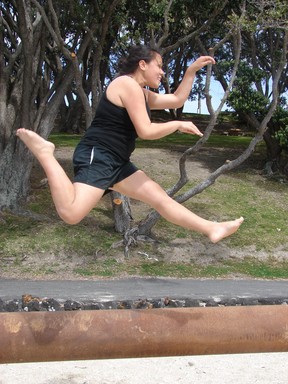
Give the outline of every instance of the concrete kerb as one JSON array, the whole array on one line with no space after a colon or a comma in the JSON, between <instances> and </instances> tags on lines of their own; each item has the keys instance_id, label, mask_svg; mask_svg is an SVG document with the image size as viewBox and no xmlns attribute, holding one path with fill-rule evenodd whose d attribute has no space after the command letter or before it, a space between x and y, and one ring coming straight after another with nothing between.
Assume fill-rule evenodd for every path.
<instances>
[{"instance_id":1,"label":"concrete kerb","mask_svg":"<svg viewBox=\"0 0 288 384\"><path fill-rule=\"evenodd\" d=\"M37 311L67 311L82 310L127 309L172 308L231 306L266 305L288 305L288 281L234 280L203 280L181 279L137 278L109 280L77 281L40 281L0 280L0 312Z\"/></svg>"}]
</instances>

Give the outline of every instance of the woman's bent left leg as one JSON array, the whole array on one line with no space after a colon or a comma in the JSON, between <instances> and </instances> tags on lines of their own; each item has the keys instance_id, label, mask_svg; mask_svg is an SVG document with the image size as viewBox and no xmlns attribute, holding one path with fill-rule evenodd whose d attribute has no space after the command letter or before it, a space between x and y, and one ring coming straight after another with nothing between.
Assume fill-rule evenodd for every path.
<instances>
[{"instance_id":1,"label":"woman's bent left leg","mask_svg":"<svg viewBox=\"0 0 288 384\"><path fill-rule=\"evenodd\" d=\"M17 129L17 135L31 151L38 160L46 174L49 184L52 197L57 211L59 215L66 223L73 224L79 223L96 205L103 195L104 191L98 188L88 185L80 183L72 183L62 167L54 156L54 144L45 140L36 133L30 130L23 128Z\"/></svg>"},{"instance_id":2,"label":"woman's bent left leg","mask_svg":"<svg viewBox=\"0 0 288 384\"><path fill-rule=\"evenodd\" d=\"M205 235L214 243L215 243L237 231L244 219L242 217L233 221L221 222L213 222L205 219L195 214L168 196L166 192L156 183L152 180L142 171L137 171L132 175L113 186L113 190L137 200L139 200L149 205L153 208L163 217L167 220L177 225L196 231Z\"/></svg>"}]
</instances>

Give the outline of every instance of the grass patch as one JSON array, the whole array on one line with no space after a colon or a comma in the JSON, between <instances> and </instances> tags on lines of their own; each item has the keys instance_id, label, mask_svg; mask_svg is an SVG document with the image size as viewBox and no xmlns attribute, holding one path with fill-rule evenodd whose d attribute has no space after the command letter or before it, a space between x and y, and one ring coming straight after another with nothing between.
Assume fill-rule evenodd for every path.
<instances>
[{"instance_id":1,"label":"grass patch","mask_svg":"<svg viewBox=\"0 0 288 384\"><path fill-rule=\"evenodd\" d=\"M230 244L235 247L240 247L256 245L256 250L260 250L272 252L284 243L285 244L283 240L288 238L288 228L287 224L288 206L287 185L274 182L264 178L259 186L259 178L255 178L254 174L248 172L243 173L226 175L219 178L215 185L207 189L202 193L186 203L187 207L200 214L204 214L208 218L216 220L222 219L227 220L238 217L243 216L245 220L236 236L232 236L229 240Z\"/></svg>"},{"instance_id":2,"label":"grass patch","mask_svg":"<svg viewBox=\"0 0 288 384\"><path fill-rule=\"evenodd\" d=\"M116 277L125 273L125 276L145 276L164 277L187 278L228 278L240 276L246 276L251 278L270 279L288 279L288 262L284 261L280 262L272 258L266 261L261 261L250 258L245 258L242 260L227 260L222 263L216 263L212 265L203 266L196 263L166 263L162 261L143 261L139 259L128 260L119 262L115 259L106 260L102 262L95 263L85 268L76 268L73 272L83 277Z\"/></svg>"},{"instance_id":3,"label":"grass patch","mask_svg":"<svg viewBox=\"0 0 288 384\"><path fill-rule=\"evenodd\" d=\"M157 140L147 140L137 139L137 148L155 148L168 149L177 147L181 147L188 148L192 146L196 143L199 138L197 136L185 134L178 132ZM236 148L240 148L247 147L251 140L251 137L241 136L229 136L213 134L209 138L205 146L210 147Z\"/></svg>"},{"instance_id":4,"label":"grass patch","mask_svg":"<svg viewBox=\"0 0 288 384\"><path fill-rule=\"evenodd\" d=\"M200 271L203 275L202 277L210 276L211 277L225 277L239 274L244 276L248 276L253 278L276 279L288 279L288 262L280 262L275 259L270 258L266 261L262 261L256 260L252 258L246 258L242 261L225 261L222 265L212 266L208 266Z\"/></svg>"},{"instance_id":5,"label":"grass patch","mask_svg":"<svg viewBox=\"0 0 288 384\"><path fill-rule=\"evenodd\" d=\"M78 144L80 140L82 135L76 134L62 134L56 133L58 134L51 134L49 137L49 141L53 142L54 143L56 147L74 147Z\"/></svg>"},{"instance_id":6,"label":"grass patch","mask_svg":"<svg viewBox=\"0 0 288 384\"><path fill-rule=\"evenodd\" d=\"M155 140L147 140L137 139L136 144L137 148L156 148L167 149L174 148L178 146L183 147L190 147L197 142L198 138L197 136L184 134L180 132L175 133L163 138ZM251 137L243 136L229 136L217 134L212 134L205 145L213 147L236 148L240 148L248 146L251 140ZM59 134L54 134L49 135L49 140L54 143L56 147L75 147L79 142L81 138L81 135Z\"/></svg>"}]
</instances>

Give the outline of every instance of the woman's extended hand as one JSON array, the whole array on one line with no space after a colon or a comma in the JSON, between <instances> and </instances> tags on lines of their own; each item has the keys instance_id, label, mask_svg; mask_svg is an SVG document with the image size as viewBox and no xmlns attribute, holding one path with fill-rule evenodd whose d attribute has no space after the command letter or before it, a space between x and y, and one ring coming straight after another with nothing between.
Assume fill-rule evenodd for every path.
<instances>
[{"instance_id":1,"label":"woman's extended hand","mask_svg":"<svg viewBox=\"0 0 288 384\"><path fill-rule=\"evenodd\" d=\"M179 121L180 125L180 126L178 130L183 133L194 134L202 137L203 135L201 131L191 122L187 121Z\"/></svg>"},{"instance_id":2,"label":"woman's extended hand","mask_svg":"<svg viewBox=\"0 0 288 384\"><path fill-rule=\"evenodd\" d=\"M190 65L189 68L194 69L192 70L197 71L206 66L210 64L215 64L215 59L210 56L200 56L197 60Z\"/></svg>"}]
</instances>

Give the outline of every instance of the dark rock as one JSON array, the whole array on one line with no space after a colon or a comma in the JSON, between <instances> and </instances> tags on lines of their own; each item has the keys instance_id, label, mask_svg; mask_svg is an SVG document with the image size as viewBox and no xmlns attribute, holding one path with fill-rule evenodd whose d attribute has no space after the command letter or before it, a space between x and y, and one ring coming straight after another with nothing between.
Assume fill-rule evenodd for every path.
<instances>
[{"instance_id":1,"label":"dark rock","mask_svg":"<svg viewBox=\"0 0 288 384\"><path fill-rule=\"evenodd\" d=\"M149 304L148 308L163 308L164 305L162 300L161 299L157 300L155 299L150 301L149 300Z\"/></svg>"},{"instance_id":2,"label":"dark rock","mask_svg":"<svg viewBox=\"0 0 288 384\"><path fill-rule=\"evenodd\" d=\"M103 307L102 309L117 309L117 307L118 303L113 301L106 301L108 302L104 302L102 303Z\"/></svg>"},{"instance_id":3,"label":"dark rock","mask_svg":"<svg viewBox=\"0 0 288 384\"><path fill-rule=\"evenodd\" d=\"M57 311L61 310L61 306L59 302L52 298L50 300L50 298L48 299L43 299L42 301L42 305L43 309L47 310L48 311Z\"/></svg>"},{"instance_id":4,"label":"dark rock","mask_svg":"<svg viewBox=\"0 0 288 384\"><path fill-rule=\"evenodd\" d=\"M102 305L99 303L87 303L86 305L85 303L85 308L83 309L88 310L98 310L103 309L103 305Z\"/></svg>"},{"instance_id":5,"label":"dark rock","mask_svg":"<svg viewBox=\"0 0 288 384\"><path fill-rule=\"evenodd\" d=\"M181 308L185 305L182 305L186 302L185 301L172 299L171 301L170 299L168 304L166 304L167 309L168 308Z\"/></svg>"},{"instance_id":6,"label":"dark rock","mask_svg":"<svg viewBox=\"0 0 288 384\"><path fill-rule=\"evenodd\" d=\"M64 310L67 311L79 310L83 308L82 307L81 303L77 302L78 301L67 300L64 304Z\"/></svg>"},{"instance_id":7,"label":"dark rock","mask_svg":"<svg viewBox=\"0 0 288 384\"><path fill-rule=\"evenodd\" d=\"M185 307L199 307L200 305L200 301L196 299L186 298L185 301Z\"/></svg>"},{"instance_id":8,"label":"dark rock","mask_svg":"<svg viewBox=\"0 0 288 384\"><path fill-rule=\"evenodd\" d=\"M31 301L25 305L26 304L22 303L22 307L24 311L32 312L35 311L41 311L41 305L39 301L37 300L33 300Z\"/></svg>"},{"instance_id":9,"label":"dark rock","mask_svg":"<svg viewBox=\"0 0 288 384\"><path fill-rule=\"evenodd\" d=\"M273 297L271 298L263 298L259 299L259 304L264 305L274 305L288 304L288 298L283 298Z\"/></svg>"},{"instance_id":10,"label":"dark rock","mask_svg":"<svg viewBox=\"0 0 288 384\"><path fill-rule=\"evenodd\" d=\"M122 301L118 304L117 309L131 309L132 305L131 306L131 302L127 301Z\"/></svg>"},{"instance_id":11,"label":"dark rock","mask_svg":"<svg viewBox=\"0 0 288 384\"><path fill-rule=\"evenodd\" d=\"M19 311L19 301L15 300L11 300L13 301L8 301L4 306L6 312L15 312Z\"/></svg>"},{"instance_id":12,"label":"dark rock","mask_svg":"<svg viewBox=\"0 0 288 384\"><path fill-rule=\"evenodd\" d=\"M256 298L243 298L245 299L240 299L241 306L242 305L248 306L259 305L259 300Z\"/></svg>"},{"instance_id":13,"label":"dark rock","mask_svg":"<svg viewBox=\"0 0 288 384\"><path fill-rule=\"evenodd\" d=\"M222 304L221 301L216 301L218 302L214 301L216 300L210 299L206 301L206 307L216 307L221 305Z\"/></svg>"},{"instance_id":14,"label":"dark rock","mask_svg":"<svg viewBox=\"0 0 288 384\"><path fill-rule=\"evenodd\" d=\"M224 303L225 306L235 306L239 305L239 301L235 298L228 298L230 299L226 299Z\"/></svg>"},{"instance_id":15,"label":"dark rock","mask_svg":"<svg viewBox=\"0 0 288 384\"><path fill-rule=\"evenodd\" d=\"M148 299L140 299L136 301L135 300L133 307L136 309L147 309L155 307L153 305L153 304L148 301L146 300Z\"/></svg>"}]
</instances>

